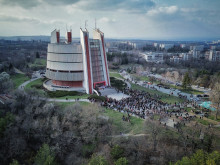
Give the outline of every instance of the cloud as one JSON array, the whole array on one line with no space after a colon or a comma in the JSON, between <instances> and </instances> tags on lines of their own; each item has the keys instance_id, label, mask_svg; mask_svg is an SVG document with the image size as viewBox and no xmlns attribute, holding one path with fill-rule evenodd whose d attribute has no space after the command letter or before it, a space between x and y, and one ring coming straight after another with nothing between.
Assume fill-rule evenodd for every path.
<instances>
[{"instance_id":1,"label":"cloud","mask_svg":"<svg viewBox=\"0 0 220 165\"><path fill-rule=\"evenodd\" d=\"M173 14L177 12L178 11L178 7L176 6L171 6L167 7L160 7L152 9L147 12L147 15L152 16L160 14Z\"/></svg>"},{"instance_id":2,"label":"cloud","mask_svg":"<svg viewBox=\"0 0 220 165\"><path fill-rule=\"evenodd\" d=\"M72 25L74 36L78 37L79 35L78 28L83 25L85 20L89 20L88 25L94 26L94 19L97 18L97 26L104 32L107 37L143 37L147 39L170 37L183 37L188 36L192 37L197 36L220 36L219 25L220 27L220 8L219 10L220 0L214 0L210 1L204 0L180 0L176 1L168 0L0 0L0 35L26 35L43 34L48 35L55 28L59 28L64 32L66 28L66 24Z\"/></svg>"},{"instance_id":3,"label":"cloud","mask_svg":"<svg viewBox=\"0 0 220 165\"><path fill-rule=\"evenodd\" d=\"M106 17L103 17L99 19L98 22L101 23L112 23L116 22L116 19L110 19Z\"/></svg>"},{"instance_id":4,"label":"cloud","mask_svg":"<svg viewBox=\"0 0 220 165\"><path fill-rule=\"evenodd\" d=\"M29 22L38 23L41 21L39 19L27 17L20 17L16 16L2 15L1 13L0 18L0 22Z\"/></svg>"},{"instance_id":5,"label":"cloud","mask_svg":"<svg viewBox=\"0 0 220 165\"><path fill-rule=\"evenodd\" d=\"M71 5L76 3L80 1L81 0L41 0L51 5Z\"/></svg>"},{"instance_id":6,"label":"cloud","mask_svg":"<svg viewBox=\"0 0 220 165\"><path fill-rule=\"evenodd\" d=\"M125 11L131 13L131 12L144 13L149 9L154 6L155 6L155 3L151 0L112 0L80 0L79 2L72 5L72 8L80 9L86 11L106 11L117 12L118 10L123 11Z\"/></svg>"},{"instance_id":7,"label":"cloud","mask_svg":"<svg viewBox=\"0 0 220 165\"><path fill-rule=\"evenodd\" d=\"M181 8L180 11L183 12L187 13L191 12L195 12L199 10L200 9L192 8Z\"/></svg>"},{"instance_id":8,"label":"cloud","mask_svg":"<svg viewBox=\"0 0 220 165\"><path fill-rule=\"evenodd\" d=\"M92 11L96 10L105 11L103 10L111 11L121 9L132 12L144 12L155 5L155 3L151 0L102 0L0 0L1 5L15 6L19 6L23 8L28 9L39 6L40 5L44 5L46 4L51 6L56 5L64 6L71 5L72 5L72 7L88 11Z\"/></svg>"},{"instance_id":9,"label":"cloud","mask_svg":"<svg viewBox=\"0 0 220 165\"><path fill-rule=\"evenodd\" d=\"M0 0L1 4L5 5L14 6L20 6L24 8L30 8L38 6L40 3L40 1L38 0Z\"/></svg>"},{"instance_id":10,"label":"cloud","mask_svg":"<svg viewBox=\"0 0 220 165\"><path fill-rule=\"evenodd\" d=\"M55 20L45 21L37 18L29 17L24 17L14 16L4 15L0 14L0 22L13 22L20 23L18 22L23 23L27 23L42 24L64 24L65 22L61 20Z\"/></svg>"},{"instance_id":11,"label":"cloud","mask_svg":"<svg viewBox=\"0 0 220 165\"><path fill-rule=\"evenodd\" d=\"M29 9L46 3L50 5L69 5L74 4L80 1L81 0L0 0L0 2L2 5L13 6L19 6L25 9Z\"/></svg>"}]
</instances>

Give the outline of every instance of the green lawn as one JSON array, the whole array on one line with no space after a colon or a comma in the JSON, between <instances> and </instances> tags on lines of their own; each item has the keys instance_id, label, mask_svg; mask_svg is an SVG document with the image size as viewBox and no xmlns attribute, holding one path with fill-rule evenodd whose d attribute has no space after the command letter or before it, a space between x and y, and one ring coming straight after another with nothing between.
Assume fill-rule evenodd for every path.
<instances>
[{"instance_id":1,"label":"green lawn","mask_svg":"<svg viewBox=\"0 0 220 165\"><path fill-rule=\"evenodd\" d=\"M142 81L148 81L149 82L150 81L149 77L145 76L141 76L140 79Z\"/></svg>"},{"instance_id":2,"label":"green lawn","mask_svg":"<svg viewBox=\"0 0 220 165\"><path fill-rule=\"evenodd\" d=\"M218 121L219 123L220 119L220 116L218 114L217 120L215 115L216 114L212 113L208 116L208 119L215 120L213 121Z\"/></svg>"},{"instance_id":3,"label":"green lawn","mask_svg":"<svg viewBox=\"0 0 220 165\"><path fill-rule=\"evenodd\" d=\"M178 98L180 97L172 96L173 95L169 96L168 94L163 93L159 91L153 90L143 87L142 86L131 83L131 85L132 89L141 90L149 93L153 95L156 94L162 97L161 100L162 101L168 103L174 104L175 102L179 103L180 102L184 102L184 99Z\"/></svg>"},{"instance_id":4,"label":"green lawn","mask_svg":"<svg viewBox=\"0 0 220 165\"><path fill-rule=\"evenodd\" d=\"M203 94L204 94L204 92L193 89L180 89L180 91L187 93L196 95Z\"/></svg>"},{"instance_id":5,"label":"green lawn","mask_svg":"<svg viewBox=\"0 0 220 165\"><path fill-rule=\"evenodd\" d=\"M78 102L55 102L55 104L59 105L63 108L64 108L70 105L74 105L74 104L78 103L83 106L87 106L91 104L92 103L87 102L83 102L82 101Z\"/></svg>"},{"instance_id":6,"label":"green lawn","mask_svg":"<svg viewBox=\"0 0 220 165\"><path fill-rule=\"evenodd\" d=\"M15 86L15 88L19 88L17 87L19 86L26 81L28 81L30 78L23 74L15 74L17 75L13 75L12 74L11 79Z\"/></svg>"},{"instance_id":7,"label":"green lawn","mask_svg":"<svg viewBox=\"0 0 220 165\"><path fill-rule=\"evenodd\" d=\"M150 82L150 78L147 76L140 76L136 74L130 74L131 76L135 78L139 81L145 81ZM159 84L160 82L161 81L154 80L153 83L155 84Z\"/></svg>"},{"instance_id":8,"label":"green lawn","mask_svg":"<svg viewBox=\"0 0 220 165\"><path fill-rule=\"evenodd\" d=\"M44 67L45 66L46 68L46 64L47 60L42 58L36 58L34 62L34 63L28 65L31 67Z\"/></svg>"},{"instance_id":9,"label":"green lawn","mask_svg":"<svg viewBox=\"0 0 220 165\"><path fill-rule=\"evenodd\" d=\"M110 121L111 121L114 128L112 129L114 130L113 134L119 134L120 132L125 133L136 134L143 133L143 124L144 120L136 117L131 117L131 122L123 121L122 118L123 114L126 118L127 115L113 110L111 109L106 109L105 107L104 115L109 117ZM92 106L92 104L88 102L55 102L55 104L59 105L63 108L64 108L70 105L74 105L74 104L78 103L82 106Z\"/></svg>"},{"instance_id":10,"label":"green lawn","mask_svg":"<svg viewBox=\"0 0 220 165\"><path fill-rule=\"evenodd\" d=\"M113 72L111 72L109 73L110 77L114 77L124 79L119 73Z\"/></svg>"},{"instance_id":11,"label":"green lawn","mask_svg":"<svg viewBox=\"0 0 220 165\"><path fill-rule=\"evenodd\" d=\"M38 90L37 91L40 93L38 94L44 95L47 93L45 92L43 87L43 83L45 79L40 78L40 79L35 80L29 83L25 86L25 90L32 89L34 88Z\"/></svg>"},{"instance_id":12,"label":"green lawn","mask_svg":"<svg viewBox=\"0 0 220 165\"><path fill-rule=\"evenodd\" d=\"M40 92L38 93L46 94L46 93L43 88L42 86L44 81L44 79L38 79L36 80L35 80L31 82L25 86L25 90L33 88L35 88ZM67 99L65 98L71 99L75 99L79 98L82 99L86 99L91 95L85 94L78 96L69 96L69 95L61 97L55 97L58 99Z\"/></svg>"},{"instance_id":13,"label":"green lawn","mask_svg":"<svg viewBox=\"0 0 220 165\"><path fill-rule=\"evenodd\" d=\"M201 91L200 91L190 88L192 89L185 89L182 87L181 86L169 85L171 88L177 89L183 92L196 95L201 94L205 94Z\"/></svg>"},{"instance_id":14,"label":"green lawn","mask_svg":"<svg viewBox=\"0 0 220 165\"><path fill-rule=\"evenodd\" d=\"M136 134L143 133L143 124L144 120L136 117L131 116L131 121L130 123L122 120L123 114L126 118L127 116L127 114L125 114L115 111L111 109L106 109L104 113L105 115L109 117L112 122L114 129L116 132L113 133L118 134L121 132L124 133Z\"/></svg>"},{"instance_id":15,"label":"green lawn","mask_svg":"<svg viewBox=\"0 0 220 165\"><path fill-rule=\"evenodd\" d=\"M204 125L207 125L212 124L206 120L200 119L201 118L196 118L195 120L200 123Z\"/></svg>"},{"instance_id":16,"label":"green lawn","mask_svg":"<svg viewBox=\"0 0 220 165\"><path fill-rule=\"evenodd\" d=\"M43 85L43 83L44 79L39 79L35 80L29 83L25 86L25 89L30 89L34 87L32 86L39 85Z\"/></svg>"}]
</instances>

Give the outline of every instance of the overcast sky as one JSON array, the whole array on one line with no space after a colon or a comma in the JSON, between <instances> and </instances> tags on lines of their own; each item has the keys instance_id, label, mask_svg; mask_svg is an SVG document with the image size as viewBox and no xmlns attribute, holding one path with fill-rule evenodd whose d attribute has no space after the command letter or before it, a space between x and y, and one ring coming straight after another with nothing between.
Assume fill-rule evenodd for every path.
<instances>
[{"instance_id":1,"label":"overcast sky","mask_svg":"<svg viewBox=\"0 0 220 165\"><path fill-rule=\"evenodd\" d=\"M220 0L0 0L0 36L16 36L21 35L25 36L30 35L50 35L50 32L56 28L61 30L61 35L65 35L67 25L68 29L72 26L73 37L79 37L79 29L80 27L84 28L85 20L88 20L88 28L90 32L95 25L95 17L97 20L97 26L104 32L106 37L111 38L130 38L153 39L195 39L220 38Z\"/></svg>"}]
</instances>

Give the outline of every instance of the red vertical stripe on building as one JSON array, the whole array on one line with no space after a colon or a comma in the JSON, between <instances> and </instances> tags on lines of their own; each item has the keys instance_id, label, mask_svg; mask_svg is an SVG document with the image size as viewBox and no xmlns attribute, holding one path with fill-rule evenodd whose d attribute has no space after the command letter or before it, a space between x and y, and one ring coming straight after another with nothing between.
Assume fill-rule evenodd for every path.
<instances>
[{"instance_id":1,"label":"red vertical stripe on building","mask_svg":"<svg viewBox=\"0 0 220 165\"><path fill-rule=\"evenodd\" d=\"M104 40L103 35L101 35L102 44L104 57L105 65L106 74L107 78L108 86L110 84L108 74L107 65L106 52L105 54Z\"/></svg>"},{"instance_id":2,"label":"red vertical stripe on building","mask_svg":"<svg viewBox=\"0 0 220 165\"><path fill-rule=\"evenodd\" d=\"M56 32L57 39L57 43L59 43L60 39L60 35L59 32Z\"/></svg>"},{"instance_id":3,"label":"red vertical stripe on building","mask_svg":"<svg viewBox=\"0 0 220 165\"><path fill-rule=\"evenodd\" d=\"M71 43L72 41L72 36L71 32L67 32L68 43Z\"/></svg>"},{"instance_id":4,"label":"red vertical stripe on building","mask_svg":"<svg viewBox=\"0 0 220 165\"><path fill-rule=\"evenodd\" d=\"M87 67L88 76L89 86L89 93L92 94L92 87L91 74L90 59L89 52L88 39L87 35L85 35L85 39L86 51Z\"/></svg>"}]
</instances>

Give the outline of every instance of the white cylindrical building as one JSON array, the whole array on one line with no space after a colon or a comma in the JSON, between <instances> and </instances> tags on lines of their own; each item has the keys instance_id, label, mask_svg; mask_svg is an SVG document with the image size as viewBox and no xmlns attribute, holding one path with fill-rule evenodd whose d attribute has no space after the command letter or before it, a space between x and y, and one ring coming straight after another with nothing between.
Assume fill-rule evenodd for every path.
<instances>
[{"instance_id":1,"label":"white cylindrical building","mask_svg":"<svg viewBox=\"0 0 220 165\"><path fill-rule=\"evenodd\" d=\"M107 62L107 58L105 50L104 41L104 34L100 30L96 29L94 31L94 35L93 39L89 39L89 33L86 29L84 32L81 28L80 31L80 43L72 44L72 37L71 32L67 32L67 38L64 42L60 42L60 31L54 30L51 34L51 41L48 45L47 59L47 63L46 76L49 80L44 83L44 87L45 87L49 90L57 90L80 91L84 91L89 94L93 94L93 89L100 86L109 86L110 84L109 74Z\"/></svg>"},{"instance_id":2,"label":"white cylindrical building","mask_svg":"<svg viewBox=\"0 0 220 165\"><path fill-rule=\"evenodd\" d=\"M59 32L55 30L51 34L51 43L48 44L47 63L46 77L52 80L52 82L54 86L73 87L83 87L83 82L84 78L83 73L83 61L81 45L79 44L72 44L71 39L68 39L67 43L62 43L57 40L58 37L59 39ZM70 35L70 32L66 33Z\"/></svg>"}]
</instances>

